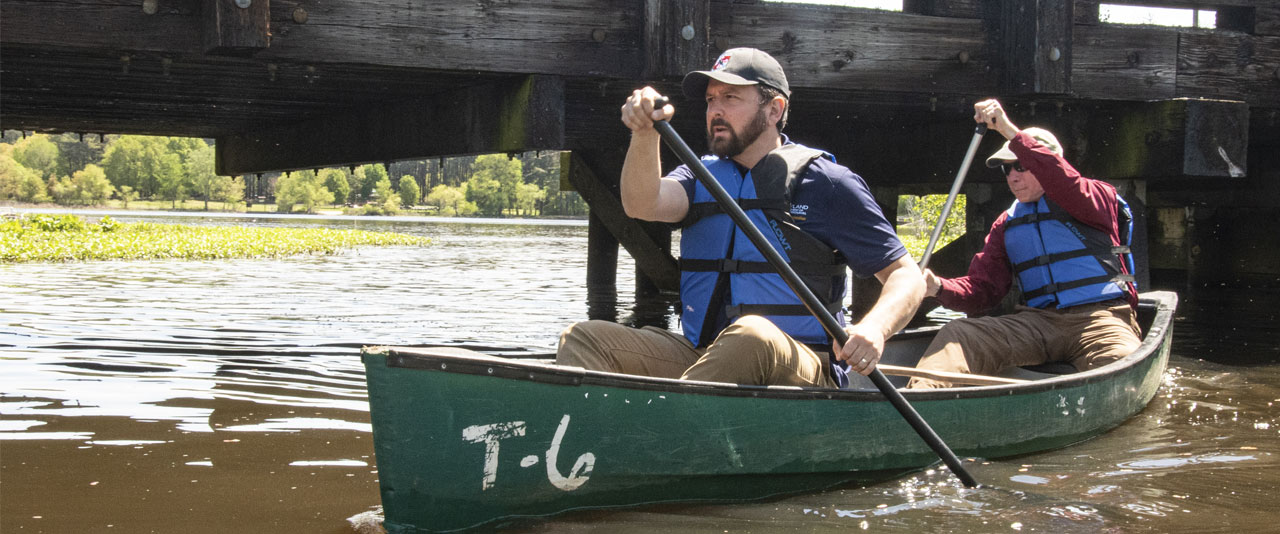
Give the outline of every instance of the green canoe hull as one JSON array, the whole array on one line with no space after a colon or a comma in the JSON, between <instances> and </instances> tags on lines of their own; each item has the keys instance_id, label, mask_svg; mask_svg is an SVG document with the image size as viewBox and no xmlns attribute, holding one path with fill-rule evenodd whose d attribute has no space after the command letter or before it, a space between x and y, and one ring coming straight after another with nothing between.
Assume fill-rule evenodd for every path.
<instances>
[{"instance_id":1,"label":"green canoe hull","mask_svg":"<svg viewBox=\"0 0 1280 534\"><path fill-rule=\"evenodd\" d=\"M819 489L854 480L869 480L930 465L938 458L878 391L753 387L635 377L554 366L544 361L488 356L465 350L370 348L364 354L386 529L390 532L429 532L465 529L514 518L548 515L570 510L682 501L741 501ZM1159 388L1168 356L1176 294L1154 293L1143 296L1146 337L1137 352L1107 367L1023 384L904 392L907 400L960 457L998 458L1063 447L1111 429L1142 409Z\"/></svg>"}]
</instances>

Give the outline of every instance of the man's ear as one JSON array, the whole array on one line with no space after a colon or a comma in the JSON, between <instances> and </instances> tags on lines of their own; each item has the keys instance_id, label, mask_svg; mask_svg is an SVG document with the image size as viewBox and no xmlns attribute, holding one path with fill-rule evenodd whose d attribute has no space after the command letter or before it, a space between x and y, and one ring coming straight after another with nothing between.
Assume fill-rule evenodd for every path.
<instances>
[{"instance_id":1,"label":"man's ear","mask_svg":"<svg viewBox=\"0 0 1280 534\"><path fill-rule=\"evenodd\" d=\"M771 124L775 124L782 118L787 106L789 105L788 101L784 97L775 95L770 103L769 122Z\"/></svg>"}]
</instances>

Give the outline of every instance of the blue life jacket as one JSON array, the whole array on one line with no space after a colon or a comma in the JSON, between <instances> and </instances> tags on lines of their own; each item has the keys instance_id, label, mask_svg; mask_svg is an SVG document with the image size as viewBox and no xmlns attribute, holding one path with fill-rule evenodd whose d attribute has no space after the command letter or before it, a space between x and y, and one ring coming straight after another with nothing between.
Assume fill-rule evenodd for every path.
<instances>
[{"instance_id":1,"label":"blue life jacket","mask_svg":"<svg viewBox=\"0 0 1280 534\"><path fill-rule=\"evenodd\" d=\"M1014 202L1008 212L1004 238L1006 249L1027 305L1036 308L1061 308L1127 297L1129 284L1133 283L1133 262L1129 247L1132 233L1132 216L1128 204L1117 194L1120 239L1123 245L1113 247L1109 233L1081 223L1045 196L1034 202ZM1121 261L1127 264L1129 275L1121 270Z\"/></svg>"},{"instance_id":2,"label":"blue life jacket","mask_svg":"<svg viewBox=\"0 0 1280 534\"><path fill-rule=\"evenodd\" d=\"M723 211L705 186L697 181L688 214L682 223L680 248L682 325L684 335L697 347L706 347L731 322L744 315L764 316L797 341L830 352L831 341L822 326L745 235ZM835 158L828 153L795 144L787 144L770 153L744 176L730 158L707 156L702 160L714 177L738 203L754 224L842 325L844 321L841 305L847 264L839 252L797 227L789 215L791 194L802 173L819 157Z\"/></svg>"}]
</instances>

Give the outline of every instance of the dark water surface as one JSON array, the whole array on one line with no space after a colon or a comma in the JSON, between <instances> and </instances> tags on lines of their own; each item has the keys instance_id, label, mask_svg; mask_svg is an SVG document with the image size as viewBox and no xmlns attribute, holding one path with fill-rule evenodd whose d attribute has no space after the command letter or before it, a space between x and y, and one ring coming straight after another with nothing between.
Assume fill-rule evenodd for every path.
<instances>
[{"instance_id":1,"label":"dark water surface","mask_svg":"<svg viewBox=\"0 0 1280 534\"><path fill-rule=\"evenodd\" d=\"M460 342L553 349L560 328L585 317L586 227L579 223L509 224L346 218L322 220L262 217L182 219L199 224L319 225L412 233L436 239L430 248L363 248L337 255L258 260L114 262L0 265L0 532L184 532L354 532L348 519L380 504L359 345ZM1270 287L1208 286L1184 293L1166 383L1146 410L1102 437L1058 451L971 465L971 472L989 487L966 490L944 472L924 471L871 487L841 489L755 504L665 507L578 514L517 526L517 532L580 532L1276 532L1280 525L1280 328L1274 306L1280 291ZM621 307L628 307L631 264L623 253L619 279Z\"/></svg>"}]
</instances>

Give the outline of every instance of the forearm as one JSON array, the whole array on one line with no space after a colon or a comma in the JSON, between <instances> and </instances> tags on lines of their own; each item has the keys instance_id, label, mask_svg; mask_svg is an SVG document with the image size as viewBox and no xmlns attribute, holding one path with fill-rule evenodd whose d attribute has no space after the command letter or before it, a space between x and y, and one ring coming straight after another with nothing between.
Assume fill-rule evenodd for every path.
<instances>
[{"instance_id":1,"label":"forearm","mask_svg":"<svg viewBox=\"0 0 1280 534\"><path fill-rule=\"evenodd\" d=\"M661 182L661 163L659 153L660 138L657 131L651 128L645 131L633 132L622 170L620 185L621 198L625 212L630 217L653 221L659 205Z\"/></svg>"},{"instance_id":2,"label":"forearm","mask_svg":"<svg viewBox=\"0 0 1280 534\"><path fill-rule=\"evenodd\" d=\"M925 294L925 284L922 274L909 256L905 256L897 261L886 276L880 277L883 284L880 296L873 307L859 323L876 328L888 338L906 326L915 313Z\"/></svg>"}]
</instances>

